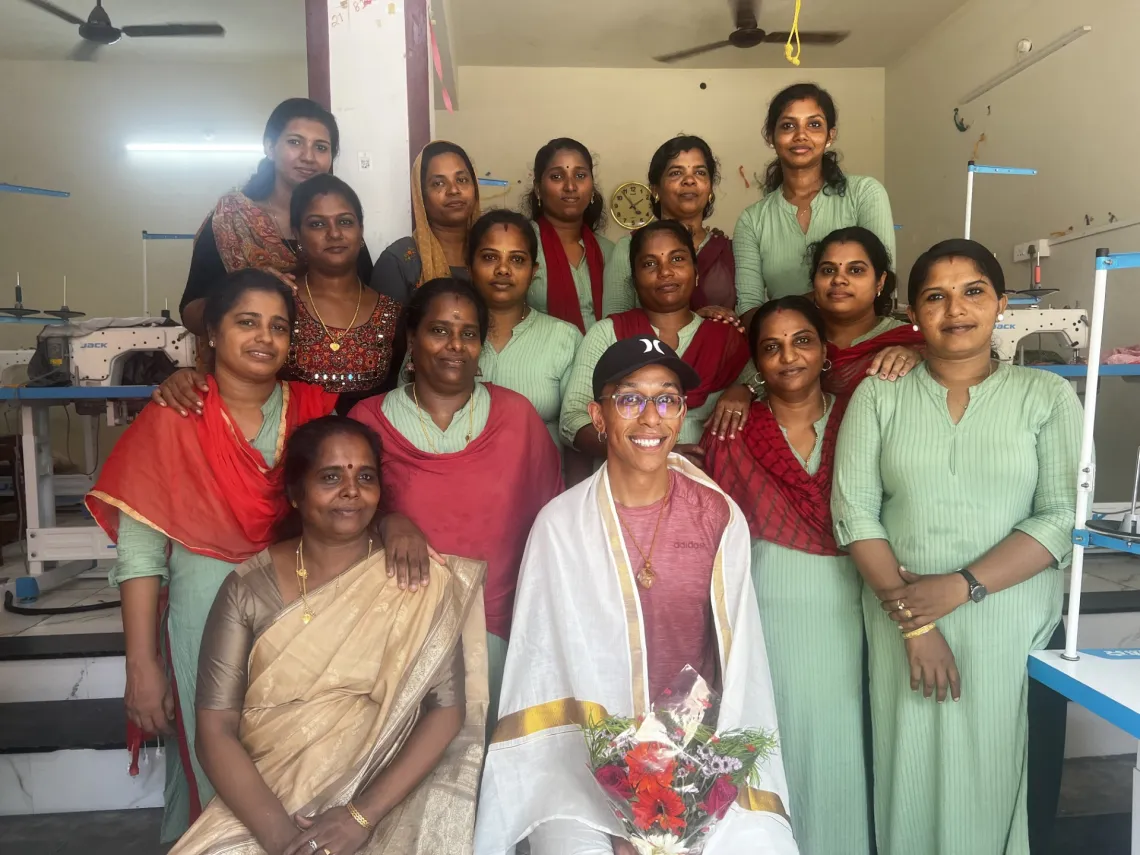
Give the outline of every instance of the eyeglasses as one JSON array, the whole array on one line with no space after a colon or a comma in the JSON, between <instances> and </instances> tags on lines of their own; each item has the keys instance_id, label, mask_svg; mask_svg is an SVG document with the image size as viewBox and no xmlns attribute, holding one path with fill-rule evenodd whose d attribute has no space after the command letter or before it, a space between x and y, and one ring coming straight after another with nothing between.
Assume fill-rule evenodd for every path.
<instances>
[{"instance_id":1,"label":"eyeglasses","mask_svg":"<svg viewBox=\"0 0 1140 855\"><path fill-rule=\"evenodd\" d=\"M614 401L618 414L625 419L634 419L639 417L644 411L648 403L652 401L656 408L658 415L662 418L675 418L681 416L686 406L685 396L667 393L652 397L647 397L638 393L627 392L613 394L609 397Z\"/></svg>"}]
</instances>

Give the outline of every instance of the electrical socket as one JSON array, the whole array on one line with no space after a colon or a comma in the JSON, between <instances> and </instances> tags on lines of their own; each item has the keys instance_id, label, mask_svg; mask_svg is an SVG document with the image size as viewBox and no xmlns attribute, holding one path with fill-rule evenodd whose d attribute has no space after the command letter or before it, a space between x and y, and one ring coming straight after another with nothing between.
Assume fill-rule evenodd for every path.
<instances>
[{"instance_id":1,"label":"electrical socket","mask_svg":"<svg viewBox=\"0 0 1140 855\"><path fill-rule=\"evenodd\" d=\"M1048 239L1039 239L1034 241L1019 244L1015 245L1013 252L1013 260L1015 263L1020 262L1026 262L1031 260L1030 250L1031 246L1036 248L1036 253L1038 257L1049 257L1051 253L1050 250L1050 244Z\"/></svg>"}]
</instances>

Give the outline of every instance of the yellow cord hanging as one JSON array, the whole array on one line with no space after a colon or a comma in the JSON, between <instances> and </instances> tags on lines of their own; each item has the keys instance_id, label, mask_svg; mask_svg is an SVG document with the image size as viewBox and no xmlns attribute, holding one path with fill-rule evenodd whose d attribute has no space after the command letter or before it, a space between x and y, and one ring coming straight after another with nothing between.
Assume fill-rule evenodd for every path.
<instances>
[{"instance_id":1,"label":"yellow cord hanging","mask_svg":"<svg viewBox=\"0 0 1140 855\"><path fill-rule=\"evenodd\" d=\"M801 47L798 27L801 8L801 0L796 0L795 4L794 17L788 40L785 46L785 57L788 62L797 68L800 64ZM793 39L795 44L794 53L793 52Z\"/></svg>"}]
</instances>

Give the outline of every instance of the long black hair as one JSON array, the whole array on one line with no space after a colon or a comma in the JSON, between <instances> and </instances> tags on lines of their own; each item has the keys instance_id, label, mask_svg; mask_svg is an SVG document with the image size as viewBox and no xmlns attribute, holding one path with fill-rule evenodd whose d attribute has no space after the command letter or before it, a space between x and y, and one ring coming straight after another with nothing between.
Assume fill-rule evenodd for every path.
<instances>
[{"instance_id":1,"label":"long black hair","mask_svg":"<svg viewBox=\"0 0 1140 855\"><path fill-rule=\"evenodd\" d=\"M296 308L292 291L283 281L272 274L256 268L243 268L229 273L209 291L204 307L203 316L206 328L212 336L219 329L222 319L247 292L254 291L279 295L284 300L291 336L296 319Z\"/></svg>"},{"instance_id":2,"label":"long black hair","mask_svg":"<svg viewBox=\"0 0 1140 855\"><path fill-rule=\"evenodd\" d=\"M543 213L540 190L543 175L558 152L565 150L575 152L582 156L593 178L594 168L593 157L584 144L571 138L556 138L548 142L536 152L533 167L534 180L531 190L523 201L523 212L536 221ZM595 232L603 225L605 214L605 205L601 190L594 178L594 195L583 214L583 223Z\"/></svg>"},{"instance_id":3,"label":"long black hair","mask_svg":"<svg viewBox=\"0 0 1140 855\"><path fill-rule=\"evenodd\" d=\"M343 180L329 173L321 173L306 180L295 188L290 201L290 225L295 235L299 235L306 210L316 198L328 195L340 196L348 203L357 217L359 223L363 226L363 208L357 193Z\"/></svg>"},{"instance_id":4,"label":"long black hair","mask_svg":"<svg viewBox=\"0 0 1140 855\"><path fill-rule=\"evenodd\" d=\"M268 118L263 135L263 140L274 146L291 121L298 119L309 119L323 124L328 132L334 161L339 153L339 128L333 115L310 98L289 98L277 105ZM256 171L246 183L242 191L247 197L255 201L265 200L273 191L276 179L276 170L274 162L265 156L259 163Z\"/></svg>"},{"instance_id":5,"label":"long black hair","mask_svg":"<svg viewBox=\"0 0 1140 855\"><path fill-rule=\"evenodd\" d=\"M538 240L529 220L519 212L506 209L493 209L483 214L471 227L467 244L467 263L469 269L473 267L477 248L486 235L495 225L512 226L522 234L533 265L537 263L538 247Z\"/></svg>"},{"instance_id":6,"label":"long black hair","mask_svg":"<svg viewBox=\"0 0 1140 855\"><path fill-rule=\"evenodd\" d=\"M489 327L489 315L486 303L471 284L454 278L438 278L429 281L414 291L404 311L404 322L409 339L415 333L425 317L429 306L438 296L453 295L471 302L476 310L480 332L480 341L485 342Z\"/></svg>"},{"instance_id":7,"label":"long black hair","mask_svg":"<svg viewBox=\"0 0 1140 855\"><path fill-rule=\"evenodd\" d=\"M889 251L875 233L861 226L852 226L835 230L809 247L810 261L810 277L813 282L827 248L837 244L850 243L859 244L865 251L873 269L877 280L885 275L885 282L881 291L874 301L874 309L877 316L882 317L889 315L894 307L893 296L897 287L897 276L891 268L892 262Z\"/></svg>"},{"instance_id":8,"label":"long black hair","mask_svg":"<svg viewBox=\"0 0 1140 855\"><path fill-rule=\"evenodd\" d=\"M825 325L822 313L811 299L803 295L789 295L770 300L760 306L751 320L748 339L750 352L754 357L759 343L761 329L765 320L778 311L794 311L804 316L819 335L822 345L826 348L827 338Z\"/></svg>"},{"instance_id":9,"label":"long black hair","mask_svg":"<svg viewBox=\"0 0 1140 855\"><path fill-rule=\"evenodd\" d=\"M828 92L815 83L798 83L787 87L775 95L769 105L764 128L764 138L769 144L773 142L780 116L792 102L808 99L816 101L823 113L829 132L837 126L838 113L834 100ZM823 156L822 169L825 195L846 195L847 179L839 165L839 154L833 151L826 151ZM765 191L771 194L783 184L782 168L778 157L768 165L765 175Z\"/></svg>"},{"instance_id":10,"label":"long black hair","mask_svg":"<svg viewBox=\"0 0 1140 855\"><path fill-rule=\"evenodd\" d=\"M715 189L720 179L719 164L707 142L698 136L688 135L678 135L661 145L653 155L648 172L648 181L651 186L659 186L670 162L684 152L695 150L700 151L705 161L709 174L711 188ZM712 214L714 208L712 194L703 211L703 218L708 219ZM652 210L655 217L661 220L662 214L659 200L652 199Z\"/></svg>"},{"instance_id":11,"label":"long black hair","mask_svg":"<svg viewBox=\"0 0 1140 855\"><path fill-rule=\"evenodd\" d=\"M990 280L999 299L1005 292L1004 272L1000 263L991 251L977 241L959 238L941 241L922 254L915 262L910 272L908 283L908 303L913 306L916 302L919 291L925 283L934 264L944 259L960 257L968 259L974 263L980 273Z\"/></svg>"}]
</instances>

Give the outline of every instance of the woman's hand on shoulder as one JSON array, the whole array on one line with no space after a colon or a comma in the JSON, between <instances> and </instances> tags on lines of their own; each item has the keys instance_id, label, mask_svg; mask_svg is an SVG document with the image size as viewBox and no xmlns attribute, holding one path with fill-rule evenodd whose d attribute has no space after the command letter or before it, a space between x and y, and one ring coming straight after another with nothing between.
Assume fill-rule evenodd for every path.
<instances>
[{"instance_id":1,"label":"woman's hand on shoulder","mask_svg":"<svg viewBox=\"0 0 1140 855\"><path fill-rule=\"evenodd\" d=\"M945 702L948 693L955 702L960 699L961 681L954 656L941 632L936 628L924 634L904 642L910 668L910 684L913 691L921 691L925 699L934 695L939 703Z\"/></svg>"},{"instance_id":2,"label":"woman's hand on shoulder","mask_svg":"<svg viewBox=\"0 0 1140 855\"><path fill-rule=\"evenodd\" d=\"M162 407L172 408L182 416L187 416L191 410L198 415L202 414L203 403L202 397L209 389L204 375L196 369L184 368L176 371L163 382L152 394L151 401Z\"/></svg>"},{"instance_id":3,"label":"woman's hand on shoulder","mask_svg":"<svg viewBox=\"0 0 1140 855\"><path fill-rule=\"evenodd\" d=\"M903 346L891 346L879 351L868 370L868 376L876 375L883 380L894 381L906 375L923 359L922 353L916 349Z\"/></svg>"},{"instance_id":4,"label":"woman's hand on shoulder","mask_svg":"<svg viewBox=\"0 0 1140 855\"><path fill-rule=\"evenodd\" d=\"M383 517L379 522L378 528L385 550L388 576L396 576L400 588L415 591L428 585L430 574L430 560L443 564L444 558L431 547L422 531L406 516L395 512Z\"/></svg>"},{"instance_id":5,"label":"woman's hand on shoulder","mask_svg":"<svg viewBox=\"0 0 1140 855\"><path fill-rule=\"evenodd\" d=\"M753 400L751 388L742 384L738 384L730 387L719 398L712 415L707 421L707 429L720 440L733 439L746 423Z\"/></svg>"},{"instance_id":6,"label":"woman's hand on shoulder","mask_svg":"<svg viewBox=\"0 0 1140 855\"><path fill-rule=\"evenodd\" d=\"M321 853L327 852L333 855L355 855L367 841L371 832L356 821L346 807L333 807L310 819L297 815L293 818L300 830L283 851L281 855L310 855L314 852ZM316 849L310 842L316 842Z\"/></svg>"},{"instance_id":7,"label":"woman's hand on shoulder","mask_svg":"<svg viewBox=\"0 0 1140 855\"><path fill-rule=\"evenodd\" d=\"M741 319L737 316L736 312L731 309L719 306L707 306L700 309L696 310L696 314L701 317L715 322L728 324L734 327L740 333L745 334L745 329Z\"/></svg>"}]
</instances>

